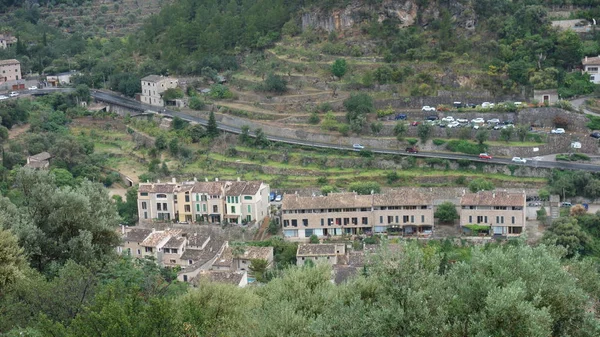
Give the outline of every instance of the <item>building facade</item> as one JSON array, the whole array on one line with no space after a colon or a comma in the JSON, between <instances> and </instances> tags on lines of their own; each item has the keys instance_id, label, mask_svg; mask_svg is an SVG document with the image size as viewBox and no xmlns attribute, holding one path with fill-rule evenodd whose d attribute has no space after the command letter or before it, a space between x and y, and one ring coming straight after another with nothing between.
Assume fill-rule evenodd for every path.
<instances>
[{"instance_id":1,"label":"building facade","mask_svg":"<svg viewBox=\"0 0 600 337\"><path fill-rule=\"evenodd\" d=\"M141 86L142 90L140 98L141 102L151 105L158 106L164 106L165 104L162 95L167 89L176 88L178 85L178 80L173 78L155 75L150 75L141 79Z\"/></svg>"},{"instance_id":2,"label":"building facade","mask_svg":"<svg viewBox=\"0 0 600 337\"><path fill-rule=\"evenodd\" d=\"M4 82L18 80L22 79L21 72L20 62L15 59L10 59L8 60L0 60L0 82Z\"/></svg>"},{"instance_id":3,"label":"building facade","mask_svg":"<svg viewBox=\"0 0 600 337\"><path fill-rule=\"evenodd\" d=\"M8 33L2 33L4 34L0 34L0 48L2 49L6 49L10 47L11 47L17 43L18 39L14 36Z\"/></svg>"},{"instance_id":4,"label":"building facade","mask_svg":"<svg viewBox=\"0 0 600 337\"><path fill-rule=\"evenodd\" d=\"M249 221L262 221L269 213L270 204L268 198L270 191L269 185L259 181L217 181L211 182L188 181L179 183L175 180L165 183L140 183L138 191L138 215L141 223L149 223L153 221L174 221L192 223L200 223L204 222L217 223L224 221L240 224Z\"/></svg>"},{"instance_id":5,"label":"building facade","mask_svg":"<svg viewBox=\"0 0 600 337\"><path fill-rule=\"evenodd\" d=\"M282 204L282 219L284 236L291 240L297 239L302 240L309 238L313 234L319 237L338 236L344 234L358 234L385 233L393 235L428 235L432 233L434 221L432 200L429 196L416 192L402 190L389 194L359 195L355 193L333 193L327 196L309 197L303 197L296 195L285 195Z\"/></svg>"},{"instance_id":6,"label":"building facade","mask_svg":"<svg viewBox=\"0 0 600 337\"><path fill-rule=\"evenodd\" d=\"M338 258L346 255L346 248L344 244L300 244L297 249L296 258L297 266L302 266L309 261L315 264L320 263L327 263L331 265L335 265L338 264Z\"/></svg>"},{"instance_id":7,"label":"building facade","mask_svg":"<svg viewBox=\"0 0 600 337\"><path fill-rule=\"evenodd\" d=\"M518 236L523 233L526 222L526 197L524 193L516 193L485 191L480 191L482 192L465 194L461 199L460 224L463 231L470 232L469 226L474 225L488 227L487 234L497 236Z\"/></svg>"},{"instance_id":8,"label":"building facade","mask_svg":"<svg viewBox=\"0 0 600 337\"><path fill-rule=\"evenodd\" d=\"M582 61L583 68L583 72L589 74L590 76L590 81L596 84L600 84L600 56L596 57L588 57L586 56Z\"/></svg>"}]
</instances>

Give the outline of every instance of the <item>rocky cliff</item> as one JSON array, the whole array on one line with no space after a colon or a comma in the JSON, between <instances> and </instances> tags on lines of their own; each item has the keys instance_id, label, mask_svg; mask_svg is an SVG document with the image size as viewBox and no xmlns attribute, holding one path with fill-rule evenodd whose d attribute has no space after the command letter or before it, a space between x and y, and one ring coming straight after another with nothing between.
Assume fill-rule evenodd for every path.
<instances>
[{"instance_id":1,"label":"rocky cliff","mask_svg":"<svg viewBox=\"0 0 600 337\"><path fill-rule=\"evenodd\" d=\"M302 30L310 28L321 29L329 32L349 30L359 24L375 18L380 22L389 19L398 22L399 27L406 27L416 24L426 27L433 21L439 18L442 8L446 8L451 15L456 27L468 30L473 30L477 21L470 1L452 0L447 1L445 7L440 7L436 1L424 7L420 7L417 0L384 0L378 5L369 5L365 0L353 0L346 7L330 10L323 10L316 8L309 9L302 14Z\"/></svg>"}]
</instances>

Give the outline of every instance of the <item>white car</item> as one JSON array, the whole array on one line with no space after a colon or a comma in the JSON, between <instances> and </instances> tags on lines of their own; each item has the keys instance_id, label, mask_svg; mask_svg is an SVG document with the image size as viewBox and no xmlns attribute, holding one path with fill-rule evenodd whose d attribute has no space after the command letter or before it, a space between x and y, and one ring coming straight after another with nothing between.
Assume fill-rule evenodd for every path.
<instances>
[{"instance_id":1,"label":"white car","mask_svg":"<svg viewBox=\"0 0 600 337\"><path fill-rule=\"evenodd\" d=\"M491 119L486 122L489 124L496 124L500 123L500 120L496 118L492 119Z\"/></svg>"},{"instance_id":2,"label":"white car","mask_svg":"<svg viewBox=\"0 0 600 337\"><path fill-rule=\"evenodd\" d=\"M435 107L427 106L423 106L422 109L422 111L431 112L435 112L436 110L436 108Z\"/></svg>"},{"instance_id":3,"label":"white car","mask_svg":"<svg viewBox=\"0 0 600 337\"><path fill-rule=\"evenodd\" d=\"M445 122L454 122L454 118L452 116L448 116L441 119L441 120Z\"/></svg>"},{"instance_id":4,"label":"white car","mask_svg":"<svg viewBox=\"0 0 600 337\"><path fill-rule=\"evenodd\" d=\"M450 122L447 126L448 128L452 128L460 126L460 123L456 121L452 122Z\"/></svg>"},{"instance_id":5,"label":"white car","mask_svg":"<svg viewBox=\"0 0 600 337\"><path fill-rule=\"evenodd\" d=\"M0 95L0 100L5 100L9 98L9 97L4 95Z\"/></svg>"},{"instance_id":6,"label":"white car","mask_svg":"<svg viewBox=\"0 0 600 337\"><path fill-rule=\"evenodd\" d=\"M519 163L524 163L522 164L526 163L526 159L525 158L517 157L513 157L512 160L512 162Z\"/></svg>"},{"instance_id":7,"label":"white car","mask_svg":"<svg viewBox=\"0 0 600 337\"><path fill-rule=\"evenodd\" d=\"M277 202L281 202L282 200L282 195L277 195L274 201Z\"/></svg>"},{"instance_id":8,"label":"white car","mask_svg":"<svg viewBox=\"0 0 600 337\"><path fill-rule=\"evenodd\" d=\"M566 131L562 128L558 128L551 130L551 133L554 134L564 134L565 132Z\"/></svg>"},{"instance_id":9,"label":"white car","mask_svg":"<svg viewBox=\"0 0 600 337\"><path fill-rule=\"evenodd\" d=\"M517 107L521 107L523 103L521 102L514 102L514 105Z\"/></svg>"},{"instance_id":10,"label":"white car","mask_svg":"<svg viewBox=\"0 0 600 337\"><path fill-rule=\"evenodd\" d=\"M486 109L491 107L490 105L492 104L489 102L483 102L481 105L482 108Z\"/></svg>"},{"instance_id":11,"label":"white car","mask_svg":"<svg viewBox=\"0 0 600 337\"><path fill-rule=\"evenodd\" d=\"M483 123L485 122L483 118L474 118L476 119L472 119L471 122L472 123Z\"/></svg>"},{"instance_id":12,"label":"white car","mask_svg":"<svg viewBox=\"0 0 600 337\"><path fill-rule=\"evenodd\" d=\"M28 90L37 90L38 89L37 86L32 86L28 87Z\"/></svg>"},{"instance_id":13,"label":"white car","mask_svg":"<svg viewBox=\"0 0 600 337\"><path fill-rule=\"evenodd\" d=\"M353 148L358 150L365 149L363 148L365 147L360 144L353 144Z\"/></svg>"},{"instance_id":14,"label":"white car","mask_svg":"<svg viewBox=\"0 0 600 337\"><path fill-rule=\"evenodd\" d=\"M11 97L15 97L19 95L19 93L14 91L13 91L9 93L10 98Z\"/></svg>"},{"instance_id":15,"label":"white car","mask_svg":"<svg viewBox=\"0 0 600 337\"><path fill-rule=\"evenodd\" d=\"M457 122L462 123L467 123L470 121L467 119L462 119L458 118L460 119L456 119Z\"/></svg>"}]
</instances>

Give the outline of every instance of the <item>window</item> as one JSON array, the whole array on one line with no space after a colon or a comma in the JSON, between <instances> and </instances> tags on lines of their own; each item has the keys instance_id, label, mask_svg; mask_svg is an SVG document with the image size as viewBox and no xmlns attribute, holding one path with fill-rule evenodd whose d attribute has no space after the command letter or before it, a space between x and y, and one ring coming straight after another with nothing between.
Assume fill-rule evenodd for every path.
<instances>
[{"instance_id":1,"label":"window","mask_svg":"<svg viewBox=\"0 0 600 337\"><path fill-rule=\"evenodd\" d=\"M324 219L322 218L321 217L320 222L321 226L324 226Z\"/></svg>"},{"instance_id":2,"label":"window","mask_svg":"<svg viewBox=\"0 0 600 337\"><path fill-rule=\"evenodd\" d=\"M598 72L598 67L588 67L587 70L589 72Z\"/></svg>"},{"instance_id":3,"label":"window","mask_svg":"<svg viewBox=\"0 0 600 337\"><path fill-rule=\"evenodd\" d=\"M297 219L292 219L291 223L293 227L297 227Z\"/></svg>"},{"instance_id":4,"label":"window","mask_svg":"<svg viewBox=\"0 0 600 337\"><path fill-rule=\"evenodd\" d=\"M414 215L411 215L410 217L410 221L411 223L415 223L415 219Z\"/></svg>"},{"instance_id":5,"label":"window","mask_svg":"<svg viewBox=\"0 0 600 337\"><path fill-rule=\"evenodd\" d=\"M201 197L201 201L207 201L207 195L202 195Z\"/></svg>"},{"instance_id":6,"label":"window","mask_svg":"<svg viewBox=\"0 0 600 337\"><path fill-rule=\"evenodd\" d=\"M188 212L187 213L191 212L190 205L184 205L184 212Z\"/></svg>"},{"instance_id":7,"label":"window","mask_svg":"<svg viewBox=\"0 0 600 337\"><path fill-rule=\"evenodd\" d=\"M139 248L137 251L138 256L139 255L141 255L141 251Z\"/></svg>"},{"instance_id":8,"label":"window","mask_svg":"<svg viewBox=\"0 0 600 337\"><path fill-rule=\"evenodd\" d=\"M395 216L395 223L399 223L399 216Z\"/></svg>"},{"instance_id":9,"label":"window","mask_svg":"<svg viewBox=\"0 0 600 337\"><path fill-rule=\"evenodd\" d=\"M247 208L247 212L250 213L251 213L251 205L248 205Z\"/></svg>"},{"instance_id":10,"label":"window","mask_svg":"<svg viewBox=\"0 0 600 337\"><path fill-rule=\"evenodd\" d=\"M172 259L170 261L171 264L175 264L176 262L176 260Z\"/></svg>"},{"instance_id":11,"label":"window","mask_svg":"<svg viewBox=\"0 0 600 337\"><path fill-rule=\"evenodd\" d=\"M403 223L408 223L409 221L409 217L408 215L404 215L403 218Z\"/></svg>"},{"instance_id":12,"label":"window","mask_svg":"<svg viewBox=\"0 0 600 337\"><path fill-rule=\"evenodd\" d=\"M288 227L289 225L289 220L283 220L283 225L284 227Z\"/></svg>"},{"instance_id":13,"label":"window","mask_svg":"<svg viewBox=\"0 0 600 337\"><path fill-rule=\"evenodd\" d=\"M152 247L145 247L145 252L148 253L152 253Z\"/></svg>"},{"instance_id":14,"label":"window","mask_svg":"<svg viewBox=\"0 0 600 337\"><path fill-rule=\"evenodd\" d=\"M203 212L207 212L207 205L205 204L201 205L203 206Z\"/></svg>"},{"instance_id":15,"label":"window","mask_svg":"<svg viewBox=\"0 0 600 337\"><path fill-rule=\"evenodd\" d=\"M144 219L148 219L148 217L147 212L144 212Z\"/></svg>"},{"instance_id":16,"label":"window","mask_svg":"<svg viewBox=\"0 0 600 337\"><path fill-rule=\"evenodd\" d=\"M472 216L469 216L469 223L470 223L474 222L472 220Z\"/></svg>"},{"instance_id":17,"label":"window","mask_svg":"<svg viewBox=\"0 0 600 337\"><path fill-rule=\"evenodd\" d=\"M333 218L328 218L328 226L332 226L333 224Z\"/></svg>"},{"instance_id":18,"label":"window","mask_svg":"<svg viewBox=\"0 0 600 337\"><path fill-rule=\"evenodd\" d=\"M231 213L236 213L236 211L235 206L231 206Z\"/></svg>"},{"instance_id":19,"label":"window","mask_svg":"<svg viewBox=\"0 0 600 337\"><path fill-rule=\"evenodd\" d=\"M218 206L217 205L213 205L213 213L218 213Z\"/></svg>"},{"instance_id":20,"label":"window","mask_svg":"<svg viewBox=\"0 0 600 337\"><path fill-rule=\"evenodd\" d=\"M171 249L171 253L173 254L177 254L178 253L178 249Z\"/></svg>"},{"instance_id":21,"label":"window","mask_svg":"<svg viewBox=\"0 0 600 337\"><path fill-rule=\"evenodd\" d=\"M383 216L380 216L380 224L383 224Z\"/></svg>"},{"instance_id":22,"label":"window","mask_svg":"<svg viewBox=\"0 0 600 337\"><path fill-rule=\"evenodd\" d=\"M303 226L307 227L308 225L308 219L302 219Z\"/></svg>"},{"instance_id":23,"label":"window","mask_svg":"<svg viewBox=\"0 0 600 337\"><path fill-rule=\"evenodd\" d=\"M191 265L193 264L193 260L189 259L191 260L188 260L188 264Z\"/></svg>"},{"instance_id":24,"label":"window","mask_svg":"<svg viewBox=\"0 0 600 337\"><path fill-rule=\"evenodd\" d=\"M200 212L200 205L198 204L196 204L196 211L199 212Z\"/></svg>"},{"instance_id":25,"label":"window","mask_svg":"<svg viewBox=\"0 0 600 337\"><path fill-rule=\"evenodd\" d=\"M188 276L187 275L183 275L183 281L186 282L188 281Z\"/></svg>"},{"instance_id":26,"label":"window","mask_svg":"<svg viewBox=\"0 0 600 337\"><path fill-rule=\"evenodd\" d=\"M167 211L167 203L163 203L163 210L166 211Z\"/></svg>"},{"instance_id":27,"label":"window","mask_svg":"<svg viewBox=\"0 0 600 337\"><path fill-rule=\"evenodd\" d=\"M252 200L252 196L244 196L244 200Z\"/></svg>"},{"instance_id":28,"label":"window","mask_svg":"<svg viewBox=\"0 0 600 337\"><path fill-rule=\"evenodd\" d=\"M163 199L167 198L166 194L158 194L157 193L156 198L160 198Z\"/></svg>"},{"instance_id":29,"label":"window","mask_svg":"<svg viewBox=\"0 0 600 337\"><path fill-rule=\"evenodd\" d=\"M421 215L421 222L424 223L425 221L425 216L423 215Z\"/></svg>"},{"instance_id":30,"label":"window","mask_svg":"<svg viewBox=\"0 0 600 337\"><path fill-rule=\"evenodd\" d=\"M157 210L160 211L162 210L161 205L161 203L157 203Z\"/></svg>"},{"instance_id":31,"label":"window","mask_svg":"<svg viewBox=\"0 0 600 337\"><path fill-rule=\"evenodd\" d=\"M145 210L147 209L147 203L146 202L142 202L142 209Z\"/></svg>"},{"instance_id":32,"label":"window","mask_svg":"<svg viewBox=\"0 0 600 337\"><path fill-rule=\"evenodd\" d=\"M148 193L144 192L139 194L141 195L139 196L148 196Z\"/></svg>"},{"instance_id":33,"label":"window","mask_svg":"<svg viewBox=\"0 0 600 337\"><path fill-rule=\"evenodd\" d=\"M515 224L515 218L513 215L511 220L512 224Z\"/></svg>"},{"instance_id":34,"label":"window","mask_svg":"<svg viewBox=\"0 0 600 337\"><path fill-rule=\"evenodd\" d=\"M190 201L190 197L189 194L186 193L185 198L185 202L189 202Z\"/></svg>"},{"instance_id":35,"label":"window","mask_svg":"<svg viewBox=\"0 0 600 337\"><path fill-rule=\"evenodd\" d=\"M166 254L170 253L170 249L168 248L164 248L162 249L164 254L165 252Z\"/></svg>"},{"instance_id":36,"label":"window","mask_svg":"<svg viewBox=\"0 0 600 337\"><path fill-rule=\"evenodd\" d=\"M387 223L389 224L393 222L394 217L392 216L388 216L387 219Z\"/></svg>"},{"instance_id":37,"label":"window","mask_svg":"<svg viewBox=\"0 0 600 337\"><path fill-rule=\"evenodd\" d=\"M368 217L362 217L362 224L364 225L368 225Z\"/></svg>"}]
</instances>

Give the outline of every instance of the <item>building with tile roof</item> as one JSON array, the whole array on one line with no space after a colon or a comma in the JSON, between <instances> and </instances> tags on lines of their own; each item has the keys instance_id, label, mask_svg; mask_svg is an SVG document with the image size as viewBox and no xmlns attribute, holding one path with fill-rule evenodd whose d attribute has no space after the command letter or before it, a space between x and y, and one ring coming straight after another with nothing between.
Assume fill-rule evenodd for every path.
<instances>
[{"instance_id":1,"label":"building with tile roof","mask_svg":"<svg viewBox=\"0 0 600 337\"><path fill-rule=\"evenodd\" d=\"M162 94L168 89L177 88L178 84L179 84L177 79L173 78L155 75L150 75L141 79L141 85L142 91L140 97L141 102L151 105L158 106L164 106L165 102L162 97Z\"/></svg>"},{"instance_id":2,"label":"building with tile roof","mask_svg":"<svg viewBox=\"0 0 600 337\"><path fill-rule=\"evenodd\" d=\"M339 260L346 255L346 249L345 244L300 244L297 249L296 258L296 262L297 266L303 266L307 261L311 261L314 263L328 263L332 265L338 264Z\"/></svg>"},{"instance_id":3,"label":"building with tile roof","mask_svg":"<svg viewBox=\"0 0 600 337\"><path fill-rule=\"evenodd\" d=\"M18 80L22 79L20 62L15 59L9 59L5 60L0 60L0 84L5 82Z\"/></svg>"},{"instance_id":4,"label":"building with tile roof","mask_svg":"<svg viewBox=\"0 0 600 337\"><path fill-rule=\"evenodd\" d=\"M599 56L591 57L586 56L582 61L583 70L581 70L585 73L588 73L590 76L590 81L596 84L600 84L600 54Z\"/></svg>"},{"instance_id":5,"label":"building with tile roof","mask_svg":"<svg viewBox=\"0 0 600 337\"><path fill-rule=\"evenodd\" d=\"M213 266L213 269L218 270L244 271L248 271L253 259L259 259L267 261L267 266L268 268L272 267L274 254L273 253L273 247L244 246L235 250L230 247L226 248L220 256L216 260Z\"/></svg>"},{"instance_id":6,"label":"building with tile roof","mask_svg":"<svg viewBox=\"0 0 600 337\"><path fill-rule=\"evenodd\" d=\"M269 214L269 197L270 190L268 185L258 181L221 181L217 179L213 182L206 182L191 181L177 182L174 178L171 182L141 183L138 189L138 212L141 223L150 223L154 221L175 221L191 223L220 223L226 220L231 223L236 223L240 224L244 222L261 221Z\"/></svg>"},{"instance_id":7,"label":"building with tile roof","mask_svg":"<svg viewBox=\"0 0 600 337\"><path fill-rule=\"evenodd\" d=\"M469 225L474 225L488 227L489 229L481 232L491 235L505 237L518 236L523 233L526 222L526 198L525 193L512 193L500 191L481 191L476 193L467 193L461 198L460 205L460 225L466 233L470 233Z\"/></svg>"},{"instance_id":8,"label":"building with tile roof","mask_svg":"<svg viewBox=\"0 0 600 337\"><path fill-rule=\"evenodd\" d=\"M202 271L192 282L193 286L197 287L201 287L203 282L209 282L229 284L234 285L240 287L245 287L248 283L248 277L247 272L241 271L232 272L228 271L216 271L212 270L210 271Z\"/></svg>"},{"instance_id":9,"label":"building with tile roof","mask_svg":"<svg viewBox=\"0 0 600 337\"><path fill-rule=\"evenodd\" d=\"M294 194L286 194L282 201L282 219L284 235L288 240L308 241L311 235L319 237L339 236L343 234L355 235L360 234L383 233L408 236L415 235L428 236L432 234L434 222L432 193L424 193L409 189L402 189L386 194L359 195L355 193L333 193L326 196L301 196Z\"/></svg>"}]
</instances>

